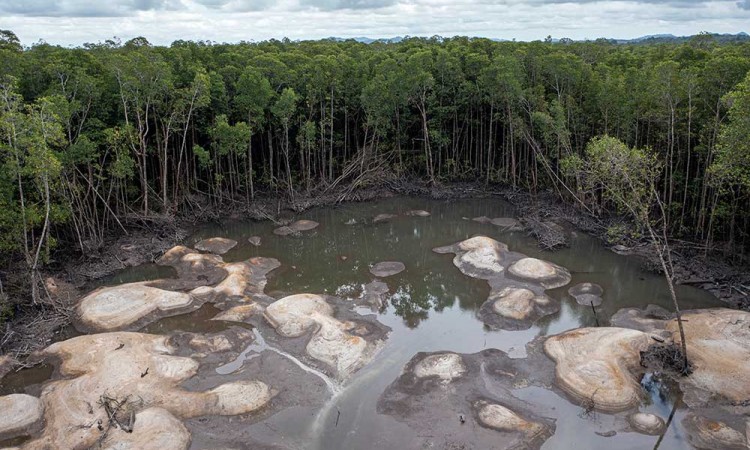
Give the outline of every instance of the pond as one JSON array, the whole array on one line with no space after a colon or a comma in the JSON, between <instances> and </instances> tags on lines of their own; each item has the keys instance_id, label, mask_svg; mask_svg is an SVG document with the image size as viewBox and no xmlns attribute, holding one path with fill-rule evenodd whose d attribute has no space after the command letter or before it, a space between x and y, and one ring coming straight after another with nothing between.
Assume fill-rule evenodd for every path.
<instances>
[{"instance_id":1,"label":"pond","mask_svg":"<svg viewBox=\"0 0 750 450\"><path fill-rule=\"evenodd\" d=\"M438 448L464 448L460 442L450 442L444 432L428 433L378 406L384 393L399 377L408 363L419 352L451 352L470 355L488 349L500 349L514 359L526 358L528 344L538 338L576 328L608 325L610 317L621 308L659 305L671 311L671 302L664 278L644 271L636 259L615 254L591 236L570 230L570 247L553 252L542 251L525 232L471 220L477 217L515 217L514 208L496 199L435 200L419 198L392 198L384 200L308 210L297 217L321 223L317 228L287 236L274 235L274 223L230 221L202 226L184 243L191 248L202 239L219 236L236 240L239 244L221 256L225 262L239 262L255 257L276 258L282 265L269 273L265 293L274 299L301 293L324 294L344 299L359 296L364 286L376 279L370 272L371 265L383 261L399 261L406 267L402 272L379 279L389 287L383 306L374 308L351 301L348 314L366 316L390 330L373 359L330 392L312 400L302 398L299 405L271 405L259 417L227 418L213 429L195 418L185 422L193 434L191 448L231 447L251 435L254 448L313 448L317 449L420 448L426 444ZM454 255L433 253L433 248L451 245L481 234L506 244L510 250L557 264L570 271L571 283L545 292L561 305L558 312L541 317L526 329L504 330L488 326L476 314L491 293L488 281L464 275L453 263ZM542 406L537 411L554 422L554 432L540 448L621 449L654 448L669 449L691 448L681 424L685 412L675 388L667 395L648 395L639 410L656 414L666 420L677 400L675 415L663 436L649 436L633 432L610 433L616 427L617 415L591 411L559 391L535 384L511 389L515 399ZM231 326L224 322L210 321L220 310L208 303L196 311L160 319L140 330L157 334L221 332ZM231 361L222 361L210 366L212 383L220 382L222 373L235 372L245 365L250 377L264 365L255 366L254 355L283 340L269 327L244 325L257 339ZM49 365L26 370L2 381L0 393L27 392L38 395L42 376L50 377ZM124 271L100 282L102 286L176 276L173 270L154 264ZM723 306L708 292L687 286L676 287L682 309ZM603 287L602 303L597 307L581 305L567 293L570 287L587 281ZM424 429L475 426L461 414L451 424L434 423ZM305 371L299 382L317 383L328 375ZM276 357L292 356L297 367L308 366L306 358L277 349ZM390 219L372 222L377 214L394 214ZM414 210L430 211L428 217L406 214ZM247 242L253 236L261 237L259 246ZM189 390L201 383L186 382ZM336 309L347 309L345 300ZM465 416L473 415L468 407Z\"/></svg>"}]
</instances>

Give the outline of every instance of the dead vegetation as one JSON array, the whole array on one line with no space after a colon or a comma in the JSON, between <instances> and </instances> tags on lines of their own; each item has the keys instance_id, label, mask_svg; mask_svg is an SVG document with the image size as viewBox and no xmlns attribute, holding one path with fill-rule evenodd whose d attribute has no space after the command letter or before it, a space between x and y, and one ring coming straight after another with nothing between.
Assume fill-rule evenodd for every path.
<instances>
[{"instance_id":1,"label":"dead vegetation","mask_svg":"<svg viewBox=\"0 0 750 450\"><path fill-rule=\"evenodd\" d=\"M70 284L48 277L41 285L42 297L36 302L24 301L25 297L8 293L27 292L25 285L28 279L23 272L6 272L5 274L8 289L0 293L0 347L0 354L10 355L17 359L21 359L35 350L50 344L60 332L61 328L70 322L72 313L71 306L78 297L77 290Z\"/></svg>"},{"instance_id":2,"label":"dead vegetation","mask_svg":"<svg viewBox=\"0 0 750 450\"><path fill-rule=\"evenodd\" d=\"M521 217L521 222L525 227L529 235L536 239L540 248L551 251L556 249L569 246L569 241L568 236L564 229L559 225L549 220L543 221L539 216L539 210L533 215Z\"/></svg>"},{"instance_id":3,"label":"dead vegetation","mask_svg":"<svg viewBox=\"0 0 750 450\"><path fill-rule=\"evenodd\" d=\"M107 419L106 424L103 424L101 420L97 423L97 427L102 433L98 441L100 447L108 435L112 428L119 428L128 433L132 433L134 428L136 412L143 408L143 399L131 400L130 395L120 399L104 394L99 397L98 406L104 409Z\"/></svg>"},{"instance_id":4,"label":"dead vegetation","mask_svg":"<svg viewBox=\"0 0 750 450\"><path fill-rule=\"evenodd\" d=\"M750 297L745 296L738 298L734 299L730 302L730 306L734 309L750 312Z\"/></svg>"},{"instance_id":5,"label":"dead vegetation","mask_svg":"<svg viewBox=\"0 0 750 450\"><path fill-rule=\"evenodd\" d=\"M640 352L640 362L641 366L656 372L679 376L686 376L692 373L692 368L689 362L685 361L681 346L674 343L662 344L664 343L650 344L647 350Z\"/></svg>"},{"instance_id":6,"label":"dead vegetation","mask_svg":"<svg viewBox=\"0 0 750 450\"><path fill-rule=\"evenodd\" d=\"M596 403L594 399L598 390L589 397L582 400L580 405L582 410L578 415L579 418L592 420L595 419L596 413Z\"/></svg>"}]
</instances>

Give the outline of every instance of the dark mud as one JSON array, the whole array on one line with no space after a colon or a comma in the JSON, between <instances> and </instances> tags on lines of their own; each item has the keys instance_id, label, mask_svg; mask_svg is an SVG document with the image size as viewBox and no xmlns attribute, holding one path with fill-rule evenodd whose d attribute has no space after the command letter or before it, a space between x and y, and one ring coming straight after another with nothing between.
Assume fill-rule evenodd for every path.
<instances>
[{"instance_id":1,"label":"dark mud","mask_svg":"<svg viewBox=\"0 0 750 450\"><path fill-rule=\"evenodd\" d=\"M418 446L406 448L451 448L450 445L459 445L463 448L492 448L496 449L539 448L555 432L555 421L547 415L551 412L545 405L526 402L512 395L515 389L548 384L552 377L553 365L545 358L513 359L500 350L489 349L475 354L459 354L442 352L418 353L405 366L402 374L385 390L377 404L378 413L392 416L406 423L422 441ZM488 418L487 405L499 405L506 414L501 418ZM451 357L448 362L433 359Z\"/></svg>"}]
</instances>

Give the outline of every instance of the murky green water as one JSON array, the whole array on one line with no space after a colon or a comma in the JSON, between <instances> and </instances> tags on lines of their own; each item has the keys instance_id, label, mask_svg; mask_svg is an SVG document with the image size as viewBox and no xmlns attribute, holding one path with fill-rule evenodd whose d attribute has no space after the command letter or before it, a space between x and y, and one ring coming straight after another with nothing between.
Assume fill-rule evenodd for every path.
<instances>
[{"instance_id":1,"label":"murky green water","mask_svg":"<svg viewBox=\"0 0 750 450\"><path fill-rule=\"evenodd\" d=\"M471 354L486 348L498 348L516 357L525 357L525 345L535 337L596 324L592 308L578 305L567 293L567 287L583 281L594 282L604 287L603 304L596 309L599 322L606 325L610 316L622 307L641 307L651 303L671 309L667 286L661 277L641 271L638 261L613 253L588 236L574 232L570 248L551 253L539 250L535 241L521 232L504 231L495 226L466 220L477 216L514 217L513 209L501 201L486 199L441 201L412 198L401 198L317 209L300 214L299 218L315 220L321 224L316 230L297 236L280 237L271 233L275 226L268 222L229 222L204 226L185 242L189 246L204 238L219 236L235 239L241 243L223 257L228 263L256 256L276 257L283 265L271 273L265 293L277 298L296 293L343 294L375 279L367 270L371 264L389 259L405 263L406 271L384 279L393 295L377 319L393 329L380 355L351 379L342 391L317 416L281 423L293 447L331 449L399 448L412 432L404 425L375 411L379 395L399 375L404 364L417 352L445 350ZM513 250L567 267L574 276L570 285L546 293L562 301L560 313L546 317L525 331L490 331L474 313L485 301L490 290L486 282L465 276L452 264L452 255L434 254L432 248L452 244L476 235L485 235L506 243ZM658 438L628 432L605 438L594 433L612 430L613 417L603 414L583 415L581 407L550 391L533 387L516 391L517 397L547 405L547 414L557 420L557 431L543 448L614 449L654 448ZM167 333L178 329L186 331L215 331L221 325L204 323L212 315L209 306L183 317L170 317L147 327L146 332ZM721 305L709 293L688 286L678 286L678 295L683 309ZM659 449L689 448L680 424L683 412L679 409ZM169 276L165 271L147 266L117 274L106 283L117 283ZM658 399L641 409L668 418L672 403ZM389 222L371 223L371 218L380 213L400 214ZM431 211L431 217L403 216L411 208ZM248 243L247 238L258 235L263 240L259 248ZM361 308L363 315L371 311Z\"/></svg>"},{"instance_id":2,"label":"murky green water","mask_svg":"<svg viewBox=\"0 0 750 450\"><path fill-rule=\"evenodd\" d=\"M276 298L302 292L334 294L373 280L367 268L378 261L393 260L404 262L407 269L400 274L384 279L394 295L378 319L393 329L382 353L351 380L349 386L319 420L318 448L398 448L399 440L408 434L409 430L391 418L376 414L375 406L382 391L399 375L404 364L417 352L445 350L463 353L473 353L491 347L502 349L515 357L525 357L525 344L539 335L548 335L583 326L595 326L592 308L579 305L567 293L568 287L586 280L604 287L604 303L596 309L600 324L606 325L610 316L622 307L641 307L651 303L671 309L671 300L663 278L643 271L636 259L615 254L587 235L574 233L570 248L554 252L544 252L523 232L506 232L490 224L481 224L467 219L480 216L513 218L514 210L504 202L486 199L441 201L407 198L400 198L309 211L299 216L322 224L315 231L296 237L279 237L272 234L274 226L269 223L228 223L203 227L187 244L212 236L231 237L241 243L223 258L228 261L238 261L254 256L272 256L282 261L282 267L271 273L266 292ZM528 331L489 331L474 313L488 297L489 289L486 282L465 276L452 264L452 256L432 253L433 248L454 243L476 235L485 235L508 244L511 250L554 262L569 269L573 276L571 284L547 293L562 301L561 311L556 315L545 317ZM658 438L628 432L607 438L594 434L611 430L612 418L605 414L581 415L582 407L539 387L520 390L519 397L548 404L552 416L557 419L557 431L544 448L601 448L621 449L652 448ZM720 302L707 292L687 286L678 286L678 295L683 309L718 306ZM689 448L680 425L680 410L660 445L662 449ZM657 413L666 419L671 409L671 402L658 400L641 410ZM381 213L400 214L389 222L370 224L372 217ZM410 217L401 214L412 209L423 209L431 212L431 217ZM248 244L246 239L255 235L262 237L262 244L259 248ZM357 224L346 225L353 218ZM332 426L338 416L338 426Z\"/></svg>"}]
</instances>

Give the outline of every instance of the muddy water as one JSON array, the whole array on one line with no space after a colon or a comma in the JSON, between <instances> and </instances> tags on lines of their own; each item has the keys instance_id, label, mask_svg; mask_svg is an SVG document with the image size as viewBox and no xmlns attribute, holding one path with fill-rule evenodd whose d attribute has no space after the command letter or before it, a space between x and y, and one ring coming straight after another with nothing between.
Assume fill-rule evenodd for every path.
<instances>
[{"instance_id":1,"label":"muddy water","mask_svg":"<svg viewBox=\"0 0 750 450\"><path fill-rule=\"evenodd\" d=\"M306 436L311 440L298 445L309 448L309 441L317 448L397 448L413 439L411 430L394 419L376 413L376 403L383 390L399 375L404 365L416 352L446 350L470 354L492 346L508 352L515 357L525 357L525 344L539 335L553 334L583 326L594 326L596 320L590 307L579 306L567 293L568 287L579 282L594 282L604 287L603 303L596 311L599 322L604 326L612 314L622 307L640 307L652 303L671 309L668 291L662 278L642 271L637 260L612 253L594 239L575 232L570 248L551 253L539 250L535 242L522 232L508 232L489 224L482 224L466 219L485 215L489 217L514 217L512 208L498 200L435 201L419 199L391 199L371 203L308 211L300 217L320 222L320 228L297 237L279 237L272 234L273 225L268 223L227 223L205 227L189 240L188 244L213 236L230 237L242 243L223 257L228 261L241 260L254 256L272 256L282 261L282 267L271 274L266 292L277 299L288 294L304 292L347 295L373 279L368 270L372 263L390 260L401 261L407 266L404 272L384 279L392 294L389 303L377 318L393 329L383 350L373 362L363 369L312 419ZM452 264L452 255L436 255L431 249L460 241L482 233L508 244L512 250L551 261L568 268L574 276L571 285L547 292L562 301L561 313L542 319L528 331L489 331L474 315L489 293L488 283L462 275ZM603 437L596 434L611 431L614 421L611 416L597 413L583 415L581 406L542 388L527 388L517 392L518 397L548 405L548 415L557 419L557 432L543 448L595 448L627 449L653 447L658 438L631 433L621 433L613 437ZM693 288L679 285L678 294L684 309L720 305L709 293ZM659 449L689 448L680 425L681 413L679 409ZM641 409L668 418L673 402L657 396ZM371 218L380 213L400 214L389 222L371 223ZM433 214L429 217L410 217L401 214L411 209L425 209ZM263 240L260 248L248 244L246 239L257 234ZM363 315L371 312L361 308Z\"/></svg>"},{"instance_id":2,"label":"muddy water","mask_svg":"<svg viewBox=\"0 0 750 450\"><path fill-rule=\"evenodd\" d=\"M605 326L610 316L622 307L641 307L651 303L671 309L668 291L662 277L643 272L636 260L615 254L587 235L574 232L570 248L551 253L538 250L536 243L522 232L505 231L493 225L466 220L477 216L514 217L513 208L496 199L439 201L411 198L401 198L307 211L298 217L320 222L318 229L295 236L274 236L272 223L230 222L205 226L187 240L188 247L203 238L218 236L236 239L240 244L224 256L225 262L239 261L255 256L276 257L283 265L271 273L265 292L275 298L297 293L326 293L344 297L357 295L362 285L375 279L367 269L378 261L401 261L407 268L402 273L383 279L390 287L390 300L376 318L392 329L385 346L376 358L342 386L336 386L326 404L312 414L284 411L263 419L268 428L277 428L284 442L269 438L267 444L280 444L283 448L353 449L413 447L420 440L409 427L390 417L376 412L378 398L416 352L444 350L471 354L486 348L499 348L514 357L525 357L525 345L539 335L548 335L583 326L594 326L596 320ZM453 256L432 253L434 247L449 245L479 234L504 242L513 250L553 262L568 268L574 277L570 285L546 293L562 301L560 313L543 318L527 331L490 331L476 317L476 311L488 297L488 283L462 275L452 263ZM599 436L614 429L614 416L598 413L586 414L582 407L553 392L531 386L513 393L519 398L546 406L545 416L556 419L556 434L546 442L544 448L617 449L654 448L658 437L622 432L612 437ZM148 326L145 332L166 334L176 330L200 332L221 331L221 323L209 320L217 310L208 304L191 314L164 319ZM585 281L596 283L604 288L603 304L596 308L596 319L591 308L578 305L567 293L568 286ZM678 295L683 309L721 305L709 293L690 287L678 286ZM678 406L671 425L658 447L662 449L689 448L680 422L684 413ZM151 265L120 273L105 283L112 284L171 276ZM676 396L653 394L641 409L668 418ZM380 213L399 214L388 222L372 223L371 218ZM432 212L430 217L403 216L410 209L422 209ZM242 356L249 359L259 351L274 351L257 344ZM262 242L259 248L247 243L250 236L261 236ZM219 368L218 373L234 371L243 361L236 360L231 367ZM194 439L194 448L203 448L202 439ZM370 309L359 307L360 314L374 314ZM261 429L263 424L254 424L251 429Z\"/></svg>"}]
</instances>

